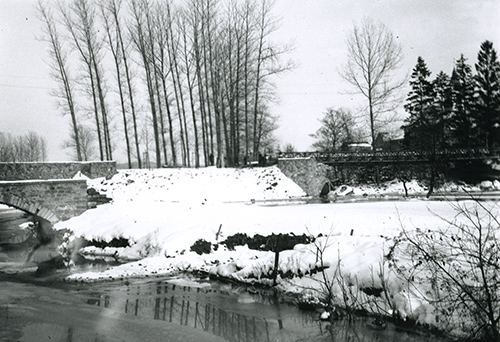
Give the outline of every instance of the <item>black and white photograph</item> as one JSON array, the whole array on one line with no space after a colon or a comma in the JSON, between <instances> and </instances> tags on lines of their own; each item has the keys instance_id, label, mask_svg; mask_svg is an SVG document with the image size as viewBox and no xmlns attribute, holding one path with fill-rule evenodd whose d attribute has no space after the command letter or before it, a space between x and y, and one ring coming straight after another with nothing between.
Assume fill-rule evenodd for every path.
<instances>
[{"instance_id":1,"label":"black and white photograph","mask_svg":"<svg viewBox=\"0 0 500 342\"><path fill-rule=\"evenodd\" d=\"M500 342L500 55L500 0L0 0L0 342L408 342Z\"/></svg>"}]
</instances>

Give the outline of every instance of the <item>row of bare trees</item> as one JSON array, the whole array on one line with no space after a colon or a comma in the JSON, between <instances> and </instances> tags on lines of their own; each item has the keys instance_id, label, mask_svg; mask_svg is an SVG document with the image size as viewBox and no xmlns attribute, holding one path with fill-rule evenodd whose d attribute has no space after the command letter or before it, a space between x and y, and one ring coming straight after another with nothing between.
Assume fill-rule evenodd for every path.
<instances>
[{"instance_id":1,"label":"row of bare trees","mask_svg":"<svg viewBox=\"0 0 500 342\"><path fill-rule=\"evenodd\" d=\"M45 161L47 154L46 142L44 138L36 133L30 131L24 135L16 136L9 134L0 132L0 162L24 162Z\"/></svg>"},{"instance_id":2,"label":"row of bare trees","mask_svg":"<svg viewBox=\"0 0 500 342\"><path fill-rule=\"evenodd\" d=\"M256 158L272 138L275 121L269 110L269 104L274 98L272 79L276 75L289 69L292 64L281 62L289 48L272 41L272 34L278 28L276 19L271 15L272 4L269 0L245 1L190 0L180 3L163 0L107 0L98 2L93 0L73 0L57 3L39 2L38 9L45 28L44 39L48 42L54 78L60 86L55 93L63 112L70 115L72 132L70 145L77 160L91 158L93 144L89 142L89 128L101 160L113 158L113 153L124 146L129 166L143 167L151 149L156 167L166 165L199 166L204 165L235 166Z\"/></svg>"}]
</instances>

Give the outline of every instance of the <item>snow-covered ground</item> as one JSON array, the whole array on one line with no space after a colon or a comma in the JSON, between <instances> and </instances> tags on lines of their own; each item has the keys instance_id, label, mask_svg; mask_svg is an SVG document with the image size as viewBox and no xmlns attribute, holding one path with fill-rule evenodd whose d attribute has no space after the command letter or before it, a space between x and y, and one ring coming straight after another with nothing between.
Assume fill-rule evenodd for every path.
<instances>
[{"instance_id":1,"label":"snow-covered ground","mask_svg":"<svg viewBox=\"0 0 500 342\"><path fill-rule=\"evenodd\" d=\"M301 188L288 178L276 167L235 169L231 168L220 169L213 167L196 169L166 169L144 170L128 170L120 171L110 181L102 178L89 181L89 185L104 194L116 201L145 201L180 202L194 204L204 204L208 202L227 202L261 200L286 199L306 196Z\"/></svg>"},{"instance_id":2,"label":"snow-covered ground","mask_svg":"<svg viewBox=\"0 0 500 342\"><path fill-rule=\"evenodd\" d=\"M269 284L274 262L274 252L250 250L247 246L237 246L232 252L221 245L213 253L200 255L190 251L190 246L200 238L215 244L236 233L268 235L272 233L284 233L322 235L314 244L302 245L280 253L279 270L288 277L278 278L278 286L283 290L315 298L321 295L322 274L306 275L321 267L316 247L326 246L323 256L324 266L330 266L326 271L328 277L335 277L335 270L341 270L344 278L359 292L361 288L380 287L380 272L387 278L388 291L393 301L392 306L402 317L411 317L425 323L436 324L435 316L429 303L423 297L407 292L407 285L392 271L387 268L384 258L403 227L409 231L442 229L448 225L443 219L455 220L456 211L449 203L416 200L357 203L309 204L302 202L278 201L305 198L304 192L275 167L247 169L189 169L131 170L121 171L110 180L90 180L89 185L113 198L112 202L87 211L79 216L57 224L55 229L69 229L71 233L61 249L74 249L75 237L108 241L114 238L127 238L132 247L102 249L87 247L84 253L109 255L138 260L100 272L74 273L69 279L89 281L174 273L181 271L201 271L250 283ZM340 299L342 289L337 286L334 290ZM408 185L417 189L419 185L415 182ZM271 204L259 200L275 200Z\"/></svg>"},{"instance_id":3,"label":"snow-covered ground","mask_svg":"<svg viewBox=\"0 0 500 342\"><path fill-rule=\"evenodd\" d=\"M359 185L354 186L344 185L339 186L329 193L329 197L333 200L344 197L367 197L400 196L405 195L404 183L398 180L393 180L377 185L373 184ZM500 181L496 180L492 181L484 181L476 185L463 183L447 182L436 188L434 194L447 194L452 195L455 193L465 193L463 192L473 193L481 191L500 191ZM425 196L428 190L428 187L414 179L405 183L409 196Z\"/></svg>"}]
</instances>

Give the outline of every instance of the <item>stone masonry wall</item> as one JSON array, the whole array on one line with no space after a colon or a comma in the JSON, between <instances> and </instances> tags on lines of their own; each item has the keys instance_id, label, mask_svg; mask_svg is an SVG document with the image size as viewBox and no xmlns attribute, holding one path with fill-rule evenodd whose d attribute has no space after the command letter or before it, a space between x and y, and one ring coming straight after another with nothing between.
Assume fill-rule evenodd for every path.
<instances>
[{"instance_id":1,"label":"stone masonry wall","mask_svg":"<svg viewBox=\"0 0 500 342\"><path fill-rule=\"evenodd\" d=\"M0 181L0 203L6 204L28 212L43 218L49 222L54 223L60 220L64 220L80 214L87 210L87 185L85 180L52 180L48 181Z\"/></svg>"},{"instance_id":2,"label":"stone masonry wall","mask_svg":"<svg viewBox=\"0 0 500 342\"><path fill-rule=\"evenodd\" d=\"M328 183L332 186L338 186L344 184L354 185L357 184L368 184L388 181L397 178L403 178L410 179L414 178L423 179L427 179L427 174L430 170L428 164L407 164L401 165L397 164L379 165L359 165L355 164L351 165L346 164L342 165L326 165L318 162L313 158L285 158L278 160L278 166L285 175L297 183L308 195L316 197L320 195L324 185Z\"/></svg>"},{"instance_id":3,"label":"stone masonry wall","mask_svg":"<svg viewBox=\"0 0 500 342\"><path fill-rule=\"evenodd\" d=\"M313 158L283 158L278 160L278 167L284 174L295 182L310 196L319 196L324 185L329 181L327 177L328 173L329 167L323 164L319 163Z\"/></svg>"},{"instance_id":4,"label":"stone masonry wall","mask_svg":"<svg viewBox=\"0 0 500 342\"><path fill-rule=\"evenodd\" d=\"M116 174L116 161L100 161L98 162L50 162L44 163L40 162L4 163L0 163L0 181L28 180L41 179L72 179L79 171L83 174L90 178L106 177L110 177Z\"/></svg>"}]
</instances>

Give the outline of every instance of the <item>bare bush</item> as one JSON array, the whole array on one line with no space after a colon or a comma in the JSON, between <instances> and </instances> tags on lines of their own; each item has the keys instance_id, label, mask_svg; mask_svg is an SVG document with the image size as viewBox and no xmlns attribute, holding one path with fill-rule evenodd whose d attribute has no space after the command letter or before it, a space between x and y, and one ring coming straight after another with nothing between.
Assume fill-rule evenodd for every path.
<instances>
[{"instance_id":1,"label":"bare bush","mask_svg":"<svg viewBox=\"0 0 500 342\"><path fill-rule=\"evenodd\" d=\"M447 327L450 331L466 333L471 339L489 341L500 341L499 325L500 315L500 284L499 280L500 258L499 242L500 224L497 218L499 213L498 204L487 204L476 200L472 203L468 202L453 204L457 214L454 220L442 219L449 226L445 229L408 231L404 229L399 238L397 250L401 253L401 260L396 262L399 273L406 279L413 292L418 296L425 299L433 307L436 321L442 327Z\"/></svg>"}]
</instances>

